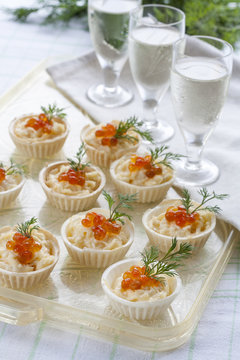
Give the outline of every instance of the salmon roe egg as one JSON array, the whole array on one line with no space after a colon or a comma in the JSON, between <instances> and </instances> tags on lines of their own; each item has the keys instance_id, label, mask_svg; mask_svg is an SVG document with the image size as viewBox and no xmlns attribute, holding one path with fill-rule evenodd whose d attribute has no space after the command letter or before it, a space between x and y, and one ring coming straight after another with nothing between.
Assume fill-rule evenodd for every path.
<instances>
[{"instance_id":1,"label":"salmon roe egg","mask_svg":"<svg viewBox=\"0 0 240 360\"><path fill-rule=\"evenodd\" d=\"M35 251L36 252L40 251L42 247L42 245L35 241L32 237L28 237L18 232L16 232L13 236L12 240L7 241L6 245L6 249L14 251L17 255L17 259L20 263L24 265L29 264L33 259Z\"/></svg>"},{"instance_id":2,"label":"salmon roe egg","mask_svg":"<svg viewBox=\"0 0 240 360\"><path fill-rule=\"evenodd\" d=\"M198 213L187 213L186 209L184 207L180 206L176 207L172 207L168 208L165 214L165 217L168 222L175 222L176 225L182 228L188 225L192 224L198 220L199 220L200 216Z\"/></svg>"},{"instance_id":3,"label":"salmon roe egg","mask_svg":"<svg viewBox=\"0 0 240 360\"><path fill-rule=\"evenodd\" d=\"M0 168L0 183L5 180L6 176L6 171L2 168Z\"/></svg>"},{"instance_id":4,"label":"salmon roe egg","mask_svg":"<svg viewBox=\"0 0 240 360\"><path fill-rule=\"evenodd\" d=\"M102 128L95 131L95 135L97 138L101 138L101 143L103 146L107 146L112 147L110 146L115 146L118 144L118 140L115 136L116 132L116 128L113 124L109 123L107 123L107 124L101 127Z\"/></svg>"},{"instance_id":5,"label":"salmon roe egg","mask_svg":"<svg viewBox=\"0 0 240 360\"><path fill-rule=\"evenodd\" d=\"M25 127L30 127L37 131L40 129L41 129L43 133L47 133L50 134L52 130L53 124L52 120L48 120L48 117L43 112L36 117L33 117L29 119L25 125Z\"/></svg>"},{"instance_id":6,"label":"salmon roe egg","mask_svg":"<svg viewBox=\"0 0 240 360\"><path fill-rule=\"evenodd\" d=\"M142 169L146 170L145 171L145 175L149 178L153 178L156 175L161 175L162 173L162 168L160 167L158 167L152 163L152 160L151 155L146 155L145 157L141 157L136 155L132 155L131 157L131 161L128 167L130 172L138 171Z\"/></svg>"},{"instance_id":7,"label":"salmon roe egg","mask_svg":"<svg viewBox=\"0 0 240 360\"><path fill-rule=\"evenodd\" d=\"M85 182L85 172L82 170L75 170L71 168L66 172L62 172L58 177L58 182L65 181L69 182L69 184L73 185L77 185L84 186Z\"/></svg>"},{"instance_id":8,"label":"salmon roe egg","mask_svg":"<svg viewBox=\"0 0 240 360\"><path fill-rule=\"evenodd\" d=\"M157 280L147 276L145 273L145 266L142 267L138 266L131 266L130 269L123 274L123 279L121 283L121 287L122 291L131 290L144 289L142 288L149 287L154 287L159 286L160 282Z\"/></svg>"},{"instance_id":9,"label":"salmon roe egg","mask_svg":"<svg viewBox=\"0 0 240 360\"><path fill-rule=\"evenodd\" d=\"M112 234L118 235L121 231L121 225L116 223L117 222L108 219L104 216L102 214L98 214L94 212L88 212L85 216L85 218L81 220L81 222L84 227L91 228L94 234L94 238L97 240L102 240L106 237L107 233L109 235L114 235Z\"/></svg>"}]
</instances>

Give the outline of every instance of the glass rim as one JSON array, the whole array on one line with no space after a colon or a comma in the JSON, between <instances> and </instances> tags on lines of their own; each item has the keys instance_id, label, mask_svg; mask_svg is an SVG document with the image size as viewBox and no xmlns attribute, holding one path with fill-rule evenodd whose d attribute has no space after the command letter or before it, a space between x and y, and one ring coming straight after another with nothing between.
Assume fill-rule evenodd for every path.
<instances>
[{"instance_id":1,"label":"glass rim","mask_svg":"<svg viewBox=\"0 0 240 360\"><path fill-rule=\"evenodd\" d=\"M225 54L222 54L222 56L214 56L215 59L228 57L229 56L233 54L233 48L231 44L226 41L222 39L211 36L203 35L186 35L185 33L185 36L177 40L173 45L174 49L176 49L179 43L184 40L190 38L196 38L200 40L203 39L207 39L212 40L225 45L228 50L229 51ZM200 55L190 55L184 54L185 57L195 57ZM211 45L210 42L209 45Z\"/></svg>"},{"instance_id":2,"label":"glass rim","mask_svg":"<svg viewBox=\"0 0 240 360\"><path fill-rule=\"evenodd\" d=\"M158 4L150 4L146 5L140 5L138 6L130 12L130 17L134 16L139 10L140 9L157 7L158 8L167 8L173 10L182 15L182 19L181 19L177 21L165 24L156 25L156 26L161 27L171 26L179 24L185 21L185 14L182 10L175 7L166 5ZM154 27L154 23L152 26Z\"/></svg>"}]
</instances>

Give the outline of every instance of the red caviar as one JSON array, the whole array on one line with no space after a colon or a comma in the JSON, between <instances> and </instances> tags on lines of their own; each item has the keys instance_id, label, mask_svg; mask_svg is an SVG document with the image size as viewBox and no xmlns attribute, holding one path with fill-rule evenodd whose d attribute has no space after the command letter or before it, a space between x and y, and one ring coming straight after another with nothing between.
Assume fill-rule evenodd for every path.
<instances>
[{"instance_id":1,"label":"red caviar","mask_svg":"<svg viewBox=\"0 0 240 360\"><path fill-rule=\"evenodd\" d=\"M160 167L155 166L152 162L152 160L151 155L147 155L144 157L139 156L135 155L132 155L131 158L131 163L129 164L129 168L130 172L132 172L137 171L142 169L146 170L145 173L145 174L148 178L152 178L156 175L161 175L162 173L162 168Z\"/></svg>"},{"instance_id":2,"label":"red caviar","mask_svg":"<svg viewBox=\"0 0 240 360\"><path fill-rule=\"evenodd\" d=\"M118 142L118 140L115 136L116 132L116 128L113 124L109 123L101 127L101 129L97 130L96 129L95 135L97 138L101 138L101 143L103 146L107 146L111 147L112 146L116 146Z\"/></svg>"},{"instance_id":3,"label":"red caviar","mask_svg":"<svg viewBox=\"0 0 240 360\"><path fill-rule=\"evenodd\" d=\"M31 127L37 131L37 130L41 129L43 133L47 133L50 134L52 130L53 124L52 120L49 120L47 116L43 113L42 113L37 116L38 117L33 117L28 120L25 126L26 127Z\"/></svg>"},{"instance_id":4,"label":"red caviar","mask_svg":"<svg viewBox=\"0 0 240 360\"><path fill-rule=\"evenodd\" d=\"M94 212L88 212L85 217L81 222L84 227L91 228L94 234L94 238L97 240L103 240L106 236L108 234L110 235L115 234L119 234L121 230L121 225L116 223L115 221L112 221L108 219L104 216L100 214L98 214Z\"/></svg>"},{"instance_id":5,"label":"red caviar","mask_svg":"<svg viewBox=\"0 0 240 360\"><path fill-rule=\"evenodd\" d=\"M0 168L0 183L5 180L6 176L6 171L2 168Z\"/></svg>"},{"instance_id":6,"label":"red caviar","mask_svg":"<svg viewBox=\"0 0 240 360\"><path fill-rule=\"evenodd\" d=\"M187 213L186 209L182 206L174 207L172 206L168 208L165 214L165 217L168 222L170 222L174 221L176 224L177 225L182 228L188 225L192 224L198 220L199 220L200 217L198 213L190 213L192 214Z\"/></svg>"},{"instance_id":7,"label":"red caviar","mask_svg":"<svg viewBox=\"0 0 240 360\"><path fill-rule=\"evenodd\" d=\"M153 278L149 277L145 274L145 266L141 267L137 266L131 266L130 269L123 274L123 279L121 283L121 289L124 291L129 290L127 289L133 290L142 289L146 287L154 287L159 286L160 282L157 280Z\"/></svg>"},{"instance_id":8,"label":"red caviar","mask_svg":"<svg viewBox=\"0 0 240 360\"><path fill-rule=\"evenodd\" d=\"M85 174L84 170L75 170L71 168L66 172L62 172L58 177L58 182L65 181L69 182L72 185L77 185L84 186L85 182Z\"/></svg>"},{"instance_id":9,"label":"red caviar","mask_svg":"<svg viewBox=\"0 0 240 360\"><path fill-rule=\"evenodd\" d=\"M32 237L28 237L18 232L17 232L13 235L13 239L8 241L6 244L6 248L13 251L17 254L17 258L20 263L24 265L28 264L33 260L34 254L34 253L39 251L42 247L42 245L35 241Z\"/></svg>"}]
</instances>

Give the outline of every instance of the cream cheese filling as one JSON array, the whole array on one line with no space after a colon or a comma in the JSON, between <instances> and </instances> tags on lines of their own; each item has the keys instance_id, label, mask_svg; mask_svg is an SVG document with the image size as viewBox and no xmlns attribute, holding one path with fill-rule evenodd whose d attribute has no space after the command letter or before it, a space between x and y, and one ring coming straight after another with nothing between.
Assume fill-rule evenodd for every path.
<instances>
[{"instance_id":1,"label":"cream cheese filling","mask_svg":"<svg viewBox=\"0 0 240 360\"><path fill-rule=\"evenodd\" d=\"M117 234L113 234L109 235L108 232L103 240L97 240L94 238L94 234L91 228L84 227L80 221L85 218L85 213L80 215L76 215L71 218L66 228L66 236L69 242L74 245L82 249L87 248L91 249L108 250L113 250L118 248L126 244L130 237L130 233L126 225L122 225L121 233ZM107 217L107 215L102 211L94 210L97 214L102 214Z\"/></svg>"},{"instance_id":2,"label":"cream cheese filling","mask_svg":"<svg viewBox=\"0 0 240 360\"><path fill-rule=\"evenodd\" d=\"M165 275L160 276L165 279L164 283L160 282L158 286L154 287L147 287L140 289L134 290L128 289L124 291L121 288L121 283L123 279L121 274L121 276L117 277L113 283L111 289L113 293L122 298L129 301L134 302L142 301L151 302L165 298L171 294L171 289L169 285L169 281L171 281L171 278Z\"/></svg>"},{"instance_id":3,"label":"cream cheese filling","mask_svg":"<svg viewBox=\"0 0 240 360\"><path fill-rule=\"evenodd\" d=\"M130 130L126 133L130 136L132 136L138 140L134 142L122 139L118 139L118 142L116 146L110 146L112 147L102 145L101 142L102 138L97 138L95 135L96 130L100 130L101 129L103 125L101 124L90 129L86 134L84 138L84 142L99 151L103 151L107 153L108 154L110 158L116 158L117 154L119 153L121 154L125 152L123 151L128 151L132 148L136 146L139 142L140 137L137 133L131 130ZM119 124L119 121L112 121L111 123L116 126Z\"/></svg>"},{"instance_id":4,"label":"cream cheese filling","mask_svg":"<svg viewBox=\"0 0 240 360\"><path fill-rule=\"evenodd\" d=\"M50 134L46 133L43 132L42 129L35 130L34 128L25 126L30 119L33 118L37 118L37 115L33 114L34 115L27 115L20 118L16 121L13 127L14 134L21 139L30 142L34 142L51 139L62 135L66 130L66 125L64 121L62 119L54 117L52 120L53 122L53 126Z\"/></svg>"},{"instance_id":5,"label":"cream cheese filling","mask_svg":"<svg viewBox=\"0 0 240 360\"><path fill-rule=\"evenodd\" d=\"M25 265L20 263L17 258L17 254L12 250L8 250L6 247L8 240L12 240L13 236L16 231L12 227L7 227L5 231L0 231L0 268L8 271L17 272L30 272L41 269L50 265L55 261L55 252L53 242L47 238L47 233L40 229L32 231L32 238L37 242L43 246L39 251L35 252L33 259L30 263Z\"/></svg>"},{"instance_id":6,"label":"cream cheese filling","mask_svg":"<svg viewBox=\"0 0 240 360\"><path fill-rule=\"evenodd\" d=\"M13 174L11 175L6 175L5 179L4 180L0 182L0 192L3 192L12 189L18 185L19 185L22 180L22 176L19 174Z\"/></svg>"},{"instance_id":7,"label":"cream cheese filling","mask_svg":"<svg viewBox=\"0 0 240 360\"><path fill-rule=\"evenodd\" d=\"M61 194L73 196L82 196L87 195L95 191L99 186L101 182L101 175L93 168L89 167L85 167L85 182L84 186L70 184L68 181L58 181L58 178L61 173L66 172L71 168L68 164L63 164L53 168L49 170L46 176L45 184L54 191Z\"/></svg>"},{"instance_id":8,"label":"cream cheese filling","mask_svg":"<svg viewBox=\"0 0 240 360\"><path fill-rule=\"evenodd\" d=\"M150 178L146 176L146 169L142 168L136 171L131 171L129 170L129 166L131 163L131 156L127 157L124 157L119 160L114 170L114 171L116 178L127 183L138 186L153 186L162 184L167 182L172 179L173 175L173 170L165 165L161 165L162 170L162 174L158 175L153 176L155 177ZM160 160L158 159L157 158L156 162Z\"/></svg>"}]
</instances>

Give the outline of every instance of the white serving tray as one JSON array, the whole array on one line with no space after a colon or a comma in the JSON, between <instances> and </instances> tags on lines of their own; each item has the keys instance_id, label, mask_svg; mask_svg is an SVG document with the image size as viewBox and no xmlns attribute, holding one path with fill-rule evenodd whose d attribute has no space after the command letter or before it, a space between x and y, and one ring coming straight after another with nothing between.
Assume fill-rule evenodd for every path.
<instances>
[{"instance_id":1,"label":"white serving tray","mask_svg":"<svg viewBox=\"0 0 240 360\"><path fill-rule=\"evenodd\" d=\"M102 270L98 270L82 268L71 260L63 244L60 234L61 225L72 213L64 212L53 208L48 202L38 182L38 175L41 168L52 161L61 160L74 155L80 144L80 129L91 120L56 89L45 71L45 61L30 73L11 90L0 99L1 112L0 133L0 160L5 161L12 157L15 161L27 163L30 171L30 175L17 201L8 208L0 210L0 227L6 225L13 225L34 216L38 218L41 226L54 233L59 241L61 249L60 260L48 280L25 292L0 287L0 320L13 324L22 325L43 320L56 327L77 332L82 328L85 334L117 342L143 350L160 351L170 350L183 344L191 335L199 320L208 300L224 270L237 240L238 231L222 220L218 220L215 232L211 236L206 245L201 251L186 262L185 266L180 272L183 282L183 290L163 316L153 321L138 322L129 320L115 313L110 307L100 285ZM35 160L24 157L17 152L8 134L8 125L14 116L39 111L41 105L46 105L54 102L66 109L71 130L63 150L51 159ZM142 214L150 205L136 205L133 215L133 220L136 226L136 231L134 243L127 256L134 257L149 243L141 222ZM107 173L108 180L106 188L114 194L115 191ZM106 203L101 195L96 205L106 207ZM176 193L171 189L168 194L169 197L176 197Z\"/></svg>"}]
</instances>

